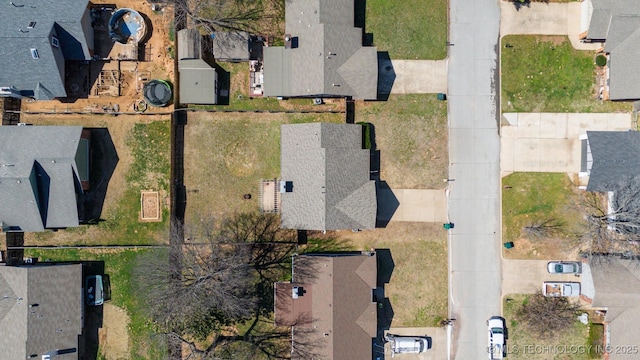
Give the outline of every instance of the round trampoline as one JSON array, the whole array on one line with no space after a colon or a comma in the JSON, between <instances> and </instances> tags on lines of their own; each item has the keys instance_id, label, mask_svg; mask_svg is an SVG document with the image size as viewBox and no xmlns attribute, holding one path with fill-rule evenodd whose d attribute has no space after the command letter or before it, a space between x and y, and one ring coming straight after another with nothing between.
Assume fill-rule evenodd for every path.
<instances>
[{"instance_id":1,"label":"round trampoline","mask_svg":"<svg viewBox=\"0 0 640 360\"><path fill-rule=\"evenodd\" d=\"M109 35L112 40L124 44L130 43L135 44L143 40L147 31L145 21L142 15L133 9L127 8L122 8L115 11L112 15L109 21Z\"/></svg>"},{"instance_id":2,"label":"round trampoline","mask_svg":"<svg viewBox=\"0 0 640 360\"><path fill-rule=\"evenodd\" d=\"M143 89L143 93L145 101L152 106L161 107L168 105L172 98L172 92L170 84L166 81L155 79L145 84Z\"/></svg>"}]
</instances>

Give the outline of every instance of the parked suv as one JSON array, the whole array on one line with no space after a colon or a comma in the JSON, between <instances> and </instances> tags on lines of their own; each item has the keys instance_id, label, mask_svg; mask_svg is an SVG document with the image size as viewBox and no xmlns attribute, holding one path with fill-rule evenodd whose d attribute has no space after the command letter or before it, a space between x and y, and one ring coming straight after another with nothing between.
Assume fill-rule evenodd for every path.
<instances>
[{"instance_id":1,"label":"parked suv","mask_svg":"<svg viewBox=\"0 0 640 360\"><path fill-rule=\"evenodd\" d=\"M498 359L503 359L505 350L506 340L506 332L505 321L503 317L495 316L490 318L487 322L488 332L488 346L487 351L491 360Z\"/></svg>"},{"instance_id":2,"label":"parked suv","mask_svg":"<svg viewBox=\"0 0 640 360\"><path fill-rule=\"evenodd\" d=\"M98 306L104 304L104 293L103 280L101 275L94 275L86 277L85 282L85 297L87 305L92 306Z\"/></svg>"},{"instance_id":3,"label":"parked suv","mask_svg":"<svg viewBox=\"0 0 640 360\"><path fill-rule=\"evenodd\" d=\"M390 343L392 358L395 354L399 354L414 353L412 354L422 353L426 351L432 347L432 338L428 336L401 336L388 334L385 338Z\"/></svg>"}]
</instances>

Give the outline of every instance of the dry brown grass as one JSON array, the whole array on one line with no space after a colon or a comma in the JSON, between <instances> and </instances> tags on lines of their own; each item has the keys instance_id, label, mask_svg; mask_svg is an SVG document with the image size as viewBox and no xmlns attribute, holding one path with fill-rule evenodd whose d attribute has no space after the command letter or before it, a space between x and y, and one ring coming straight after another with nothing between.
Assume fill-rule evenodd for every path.
<instances>
[{"instance_id":1,"label":"dry brown grass","mask_svg":"<svg viewBox=\"0 0 640 360\"><path fill-rule=\"evenodd\" d=\"M363 232L342 231L336 232L337 239L345 241L357 250L384 249L389 249L395 265L389 283L385 285L385 293L390 299L394 314L392 327L417 327L438 325L440 320L447 317L448 311L448 272L447 235L440 224L399 222L390 222L387 227Z\"/></svg>"}]
</instances>

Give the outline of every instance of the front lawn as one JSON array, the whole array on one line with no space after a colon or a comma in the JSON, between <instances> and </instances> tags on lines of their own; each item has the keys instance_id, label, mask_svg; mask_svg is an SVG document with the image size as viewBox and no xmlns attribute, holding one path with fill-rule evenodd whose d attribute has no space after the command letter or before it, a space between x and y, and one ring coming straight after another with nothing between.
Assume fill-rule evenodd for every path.
<instances>
[{"instance_id":1,"label":"front lawn","mask_svg":"<svg viewBox=\"0 0 640 360\"><path fill-rule=\"evenodd\" d=\"M442 181L448 177L448 139L447 106L446 101L438 101L436 94L422 94L418 95L393 95L385 102L357 102L356 107L356 121L372 123L376 149L380 151L380 178L388 183L391 188L420 189L441 189L447 184Z\"/></svg>"},{"instance_id":2,"label":"front lawn","mask_svg":"<svg viewBox=\"0 0 640 360\"><path fill-rule=\"evenodd\" d=\"M362 232L340 231L327 236L337 241L341 249L365 250L378 249L380 254L390 253L390 259L385 255L381 257L387 260L378 263L378 277L390 276L390 281L384 285L385 296L389 298L393 313L391 327L421 327L440 326L440 321L448 317L448 276L447 235L440 224L400 222L390 222L386 227ZM391 309L385 309L385 314L389 314Z\"/></svg>"},{"instance_id":3,"label":"front lawn","mask_svg":"<svg viewBox=\"0 0 640 360\"><path fill-rule=\"evenodd\" d=\"M503 307L503 315L506 321L508 337L507 344L507 359L514 360L520 359L527 360L562 360L566 359L579 360L585 360L590 359L589 348L589 328L577 320L567 325L567 331L550 339L540 339L536 336L528 331L520 322L517 315L517 311L522 305L528 299L529 295L516 294L510 294L505 297Z\"/></svg>"},{"instance_id":4,"label":"front lawn","mask_svg":"<svg viewBox=\"0 0 640 360\"><path fill-rule=\"evenodd\" d=\"M577 187L571 183L566 174L558 173L514 173L502 179L503 242L514 242L515 247L510 249L503 249L505 257L520 259L541 259L558 257L562 251L569 252L572 248L574 236L579 232L582 216L578 209L579 199ZM551 236L539 238L528 236L523 232L523 227L550 220L552 223L561 224L560 231Z\"/></svg>"},{"instance_id":5,"label":"front lawn","mask_svg":"<svg viewBox=\"0 0 640 360\"><path fill-rule=\"evenodd\" d=\"M388 51L391 59L417 59L436 60L443 59L447 56L448 0L410 0L400 1L378 0L367 0L366 7L365 32L373 34L373 42L379 51Z\"/></svg>"},{"instance_id":6,"label":"front lawn","mask_svg":"<svg viewBox=\"0 0 640 360\"><path fill-rule=\"evenodd\" d=\"M568 39L562 36L532 36L510 35L502 38L501 65L502 112L631 112L631 103L603 101L596 99L594 53L591 51L581 51L573 49Z\"/></svg>"}]
</instances>

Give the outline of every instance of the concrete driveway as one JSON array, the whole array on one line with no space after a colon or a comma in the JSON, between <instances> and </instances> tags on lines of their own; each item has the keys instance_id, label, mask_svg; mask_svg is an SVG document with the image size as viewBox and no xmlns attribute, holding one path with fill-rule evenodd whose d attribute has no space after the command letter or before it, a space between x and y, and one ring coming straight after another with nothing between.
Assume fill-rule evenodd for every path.
<instances>
[{"instance_id":1,"label":"concrete driveway","mask_svg":"<svg viewBox=\"0 0 640 360\"><path fill-rule=\"evenodd\" d=\"M616 131L625 131L630 129L632 124L631 114L627 113L504 113L502 118L501 137L501 175L505 176L513 172L553 172L576 173L580 172L581 148L580 135L585 134L587 130Z\"/></svg>"},{"instance_id":2,"label":"concrete driveway","mask_svg":"<svg viewBox=\"0 0 640 360\"><path fill-rule=\"evenodd\" d=\"M502 259L502 266L503 273L502 278L502 293L503 297L510 294L532 294L542 289L542 283L546 281L556 281L581 282L581 277L571 274L549 274L546 267L548 262L554 260L560 260L562 259L542 260L520 260Z\"/></svg>"},{"instance_id":3,"label":"concrete driveway","mask_svg":"<svg viewBox=\"0 0 640 360\"><path fill-rule=\"evenodd\" d=\"M391 60L395 77L391 91L392 94L409 94L432 93L447 93L447 70L448 64L447 60L439 60L435 61L425 60Z\"/></svg>"},{"instance_id":4,"label":"concrete driveway","mask_svg":"<svg viewBox=\"0 0 640 360\"><path fill-rule=\"evenodd\" d=\"M421 354L409 354L395 355L400 360L439 360L446 359L448 347L447 340L446 328L442 327L426 327L424 328L392 328L385 333L390 334L412 336L428 336L432 337L432 348L429 350ZM385 359L390 359L391 355L390 344L386 342L384 347L385 355Z\"/></svg>"},{"instance_id":5,"label":"concrete driveway","mask_svg":"<svg viewBox=\"0 0 640 360\"><path fill-rule=\"evenodd\" d=\"M501 16L500 31L501 36L510 35L567 35L569 38L574 48L582 50L594 50L604 45L600 43L593 43L589 44L580 42L580 34L586 31L588 27L587 6L587 1L579 2L560 3L546 2L534 2L517 7L510 1L500 1Z\"/></svg>"},{"instance_id":6,"label":"concrete driveway","mask_svg":"<svg viewBox=\"0 0 640 360\"><path fill-rule=\"evenodd\" d=\"M378 188L378 220L383 222L394 221L421 222L446 222L447 218L447 202L445 190L411 189L398 189ZM394 203L398 207L395 208Z\"/></svg>"}]
</instances>

